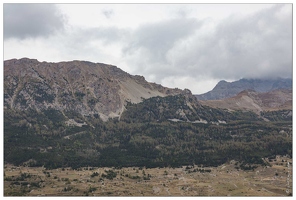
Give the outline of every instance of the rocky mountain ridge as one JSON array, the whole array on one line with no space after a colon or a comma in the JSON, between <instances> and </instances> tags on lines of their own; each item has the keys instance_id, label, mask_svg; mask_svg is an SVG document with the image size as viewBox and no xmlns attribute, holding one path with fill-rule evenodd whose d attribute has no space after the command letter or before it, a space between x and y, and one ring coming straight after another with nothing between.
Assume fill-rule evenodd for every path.
<instances>
[{"instance_id":1,"label":"rocky mountain ridge","mask_svg":"<svg viewBox=\"0 0 296 200\"><path fill-rule=\"evenodd\" d=\"M212 90L206 93L198 95L194 95L200 100L215 100L227 98L237 95L240 92L244 90L253 90L257 92L267 92L278 89L292 89L292 79L286 78L287 79L281 78L277 78L279 79L241 79L237 81L232 82L228 82L223 80L218 83Z\"/></svg>"},{"instance_id":2,"label":"rocky mountain ridge","mask_svg":"<svg viewBox=\"0 0 296 200\"><path fill-rule=\"evenodd\" d=\"M60 62L58 63L40 62L34 59L23 58L19 60L15 59L4 61L4 108L9 108L23 110L31 109L40 110L51 108L63 112L72 110L83 115L92 115L99 114L100 118L105 121L112 117L120 117L125 108L126 102L138 103L145 99L156 96L164 97L168 95L185 94L192 94L187 90L173 89L167 88L155 83L150 83L146 81L144 77L136 75L136 76L131 75L114 66L100 63L94 63L83 61Z\"/></svg>"}]
</instances>

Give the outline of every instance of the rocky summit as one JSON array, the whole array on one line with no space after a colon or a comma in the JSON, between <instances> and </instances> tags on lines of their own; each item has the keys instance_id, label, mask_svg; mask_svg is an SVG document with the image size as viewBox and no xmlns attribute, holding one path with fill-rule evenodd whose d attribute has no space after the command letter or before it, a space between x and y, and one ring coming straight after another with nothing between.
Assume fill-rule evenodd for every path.
<instances>
[{"instance_id":1,"label":"rocky summit","mask_svg":"<svg viewBox=\"0 0 296 200\"><path fill-rule=\"evenodd\" d=\"M189 92L178 89L170 89L155 83L147 82L144 77L138 75L134 76L127 73L115 66L99 63L94 63L83 61L60 62L58 63L40 62L35 59L22 58L24 59L15 59L4 61L4 108L8 108L20 110L26 110L30 108L38 111L42 110L51 109L58 110L64 113L64 111L72 111L80 113L84 116L95 115L99 115L104 122L109 118L120 117L125 108L126 102L138 103L145 99L156 96L165 97L163 96L174 95Z\"/></svg>"},{"instance_id":2,"label":"rocky summit","mask_svg":"<svg viewBox=\"0 0 296 200\"><path fill-rule=\"evenodd\" d=\"M219 82L218 83L212 90L208 92L203 94L197 95L195 96L200 100L215 100L227 98L232 97L244 90L253 90L257 92L269 92L273 90L280 89L292 89L292 79L286 78L287 79L282 78L279 78L275 79L241 79L237 81L232 82L228 82L223 80Z\"/></svg>"}]
</instances>

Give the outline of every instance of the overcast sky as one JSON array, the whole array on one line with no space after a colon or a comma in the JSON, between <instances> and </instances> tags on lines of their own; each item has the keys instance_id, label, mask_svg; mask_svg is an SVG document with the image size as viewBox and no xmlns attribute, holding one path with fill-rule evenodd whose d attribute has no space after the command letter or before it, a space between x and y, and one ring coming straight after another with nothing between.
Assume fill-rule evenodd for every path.
<instances>
[{"instance_id":1,"label":"overcast sky","mask_svg":"<svg viewBox=\"0 0 296 200\"><path fill-rule=\"evenodd\" d=\"M21 58L25 57L37 59L41 61L55 62L77 60L84 60L115 65L128 73L142 75L149 81L158 83L168 87L189 88L195 95L209 91L221 80L233 81L242 78L292 78L292 4L4 4L3 26L4 30L4 59Z\"/></svg>"}]
</instances>

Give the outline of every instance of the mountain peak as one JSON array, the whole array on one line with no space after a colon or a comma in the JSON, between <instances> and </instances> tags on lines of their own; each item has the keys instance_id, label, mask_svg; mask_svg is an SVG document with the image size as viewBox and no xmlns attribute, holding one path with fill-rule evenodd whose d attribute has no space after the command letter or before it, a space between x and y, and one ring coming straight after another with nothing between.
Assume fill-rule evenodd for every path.
<instances>
[{"instance_id":1,"label":"mountain peak","mask_svg":"<svg viewBox=\"0 0 296 200\"><path fill-rule=\"evenodd\" d=\"M196 97L200 100L211 100L222 99L234 96L240 92L244 90L249 90L247 89L253 90L257 92L268 92L277 89L291 89L292 87L292 79L276 78L278 79L248 79L244 78L237 81L231 82L227 82L223 80L219 82L218 83L212 90L206 93L200 95L196 95Z\"/></svg>"},{"instance_id":2,"label":"mountain peak","mask_svg":"<svg viewBox=\"0 0 296 200\"><path fill-rule=\"evenodd\" d=\"M125 107L127 101L133 103L138 103L145 99L156 96L162 96L181 94L183 91L179 89L172 89L164 87L158 84L147 82L144 77L139 75L133 76L125 72L116 66L99 63L94 63L86 61L71 61L55 63L40 62L35 59L24 58L20 59L15 59L4 61L4 81L5 85L4 96L4 106L8 108L23 110L30 108L41 110L50 108L58 110L69 111L74 110L86 116L89 115L99 114L101 118L105 121L110 117L120 117Z\"/></svg>"}]
</instances>

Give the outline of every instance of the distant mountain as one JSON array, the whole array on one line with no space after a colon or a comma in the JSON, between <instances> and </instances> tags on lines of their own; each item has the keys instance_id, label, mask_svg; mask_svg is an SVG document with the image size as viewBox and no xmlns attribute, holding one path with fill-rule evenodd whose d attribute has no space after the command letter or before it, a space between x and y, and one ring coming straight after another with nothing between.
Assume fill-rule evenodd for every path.
<instances>
[{"instance_id":1,"label":"distant mountain","mask_svg":"<svg viewBox=\"0 0 296 200\"><path fill-rule=\"evenodd\" d=\"M240 92L244 90L253 90L257 92L268 92L277 89L292 89L292 79L287 79L279 78L277 79L241 79L237 81L231 82L221 81L210 91L206 93L200 95L196 95L196 97L200 100L213 100L222 99L234 96Z\"/></svg>"},{"instance_id":2,"label":"distant mountain","mask_svg":"<svg viewBox=\"0 0 296 200\"><path fill-rule=\"evenodd\" d=\"M263 111L267 111L288 110L292 110L292 89L278 89L268 92L264 92L260 93L253 90L245 90L241 92L235 96L228 98L217 100L213 100L201 101L202 104L205 105L216 108L219 108L231 110L239 110L252 111L258 114Z\"/></svg>"}]
</instances>

